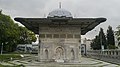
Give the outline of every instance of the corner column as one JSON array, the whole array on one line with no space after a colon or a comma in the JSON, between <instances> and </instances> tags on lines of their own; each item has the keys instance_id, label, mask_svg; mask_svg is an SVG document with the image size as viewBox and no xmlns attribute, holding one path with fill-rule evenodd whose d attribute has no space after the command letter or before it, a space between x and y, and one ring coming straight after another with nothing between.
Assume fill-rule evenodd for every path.
<instances>
[{"instance_id":1,"label":"corner column","mask_svg":"<svg viewBox=\"0 0 120 67\"><path fill-rule=\"evenodd\" d=\"M79 35L80 33L80 38L78 40L78 47L76 47L76 51L77 49L76 54L76 60L77 62L81 62L81 28L80 26Z\"/></svg>"},{"instance_id":2,"label":"corner column","mask_svg":"<svg viewBox=\"0 0 120 67\"><path fill-rule=\"evenodd\" d=\"M41 61L42 57L42 53L41 49L42 51L42 46L40 36L40 25L39 27L39 35L38 40L39 38L38 49L38 61Z\"/></svg>"},{"instance_id":3,"label":"corner column","mask_svg":"<svg viewBox=\"0 0 120 67\"><path fill-rule=\"evenodd\" d=\"M38 45L38 61L40 61L40 49L41 45L40 36L40 30L37 32L39 32L38 37L39 42ZM40 29L40 28L39 27L39 29Z\"/></svg>"},{"instance_id":4,"label":"corner column","mask_svg":"<svg viewBox=\"0 0 120 67\"><path fill-rule=\"evenodd\" d=\"M79 59L81 62L81 26L80 29L80 34L79 32L80 36L79 43L79 49L78 47L79 51Z\"/></svg>"},{"instance_id":5,"label":"corner column","mask_svg":"<svg viewBox=\"0 0 120 67\"><path fill-rule=\"evenodd\" d=\"M40 49L41 45L40 36L37 38L39 39L38 48L38 59L40 62Z\"/></svg>"}]
</instances>

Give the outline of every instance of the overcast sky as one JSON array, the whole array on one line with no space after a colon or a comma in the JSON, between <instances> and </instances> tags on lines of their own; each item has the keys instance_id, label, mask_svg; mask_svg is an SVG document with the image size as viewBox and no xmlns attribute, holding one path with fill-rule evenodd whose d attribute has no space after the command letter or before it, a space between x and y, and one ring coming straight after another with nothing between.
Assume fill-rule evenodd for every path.
<instances>
[{"instance_id":1,"label":"overcast sky","mask_svg":"<svg viewBox=\"0 0 120 67\"><path fill-rule=\"evenodd\" d=\"M95 38L93 37L98 34L99 28L101 27L103 28L105 33L106 33L106 29L107 29L109 25L113 27L113 30L116 30L116 28L119 24L120 26L120 0L0 0L0 9L2 9L5 14L9 15L13 18L18 17L46 17L50 11L51 11L58 8L59 2L63 3L62 4L62 8L63 8L71 12L74 17L103 17L107 18L107 21L103 23L102 23L94 29L91 31L90 31L85 35L83 37L91 38Z\"/></svg>"}]
</instances>

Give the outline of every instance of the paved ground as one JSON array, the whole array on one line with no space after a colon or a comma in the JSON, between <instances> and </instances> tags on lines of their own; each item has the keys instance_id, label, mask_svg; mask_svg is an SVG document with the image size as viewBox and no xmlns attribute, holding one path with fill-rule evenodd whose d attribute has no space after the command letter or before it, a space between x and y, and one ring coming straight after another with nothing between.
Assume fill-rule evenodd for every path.
<instances>
[{"instance_id":1,"label":"paved ground","mask_svg":"<svg viewBox=\"0 0 120 67\"><path fill-rule=\"evenodd\" d=\"M119 65L117 65L105 62L102 61L89 58L82 57L81 59L81 63L58 63L54 62L48 63L41 63L34 60L38 57L33 55L31 56L30 56L23 58L24 59L11 61L9 62L12 63L19 65L22 64L26 66L27 67L120 67ZM4 65L9 63L1 63L1 64L5 64Z\"/></svg>"},{"instance_id":2,"label":"paved ground","mask_svg":"<svg viewBox=\"0 0 120 67\"><path fill-rule=\"evenodd\" d=\"M34 61L31 63L26 64L25 63L26 67L120 67L119 65L117 65L105 62L93 59L89 58L82 58L81 61L81 63L54 63L56 62L52 63L44 63L34 62Z\"/></svg>"}]
</instances>

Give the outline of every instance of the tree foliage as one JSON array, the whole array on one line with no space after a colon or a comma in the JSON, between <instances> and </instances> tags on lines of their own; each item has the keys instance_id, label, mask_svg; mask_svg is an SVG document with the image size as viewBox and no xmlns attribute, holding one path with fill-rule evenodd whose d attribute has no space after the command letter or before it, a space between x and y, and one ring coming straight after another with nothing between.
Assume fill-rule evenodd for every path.
<instances>
[{"instance_id":1,"label":"tree foliage","mask_svg":"<svg viewBox=\"0 0 120 67\"><path fill-rule=\"evenodd\" d=\"M93 39L93 42L91 44L92 49L94 50L98 50L103 49L101 47L103 44L104 48L104 49L108 49L107 48L106 38L102 28L100 28L100 30L99 35L94 38L96 39Z\"/></svg>"},{"instance_id":2,"label":"tree foliage","mask_svg":"<svg viewBox=\"0 0 120 67\"><path fill-rule=\"evenodd\" d=\"M22 44L31 44L31 43L36 41L36 39L35 34L26 28L24 27L19 27L20 32L19 36L20 35L19 39L19 43Z\"/></svg>"},{"instance_id":3,"label":"tree foliage","mask_svg":"<svg viewBox=\"0 0 120 67\"><path fill-rule=\"evenodd\" d=\"M100 28L100 30L99 35L95 38L91 44L91 46L94 50L98 50L101 49L102 44L104 47L104 49L115 49L116 48L115 43L114 35L114 31L113 31L111 26L108 26L107 32L106 36L104 33L102 28ZM120 40L120 26L117 27L118 31L116 31L116 35L118 40ZM93 45L94 45L94 46L93 47Z\"/></svg>"},{"instance_id":4,"label":"tree foliage","mask_svg":"<svg viewBox=\"0 0 120 67\"><path fill-rule=\"evenodd\" d=\"M104 33L102 28L100 28L100 30L99 34L101 46L104 46L104 49L107 49L107 42L106 37Z\"/></svg>"},{"instance_id":5,"label":"tree foliage","mask_svg":"<svg viewBox=\"0 0 120 67\"><path fill-rule=\"evenodd\" d=\"M100 39L99 36L96 36L95 39L94 38L91 44L91 46L93 50L97 50L101 49L100 43Z\"/></svg>"},{"instance_id":6,"label":"tree foliage","mask_svg":"<svg viewBox=\"0 0 120 67\"><path fill-rule=\"evenodd\" d=\"M3 50L6 51L14 51L16 48L17 44L22 43L23 44L27 43L31 43L33 40L35 43L36 39L35 34L24 27L19 26L16 22L15 24L14 21L10 18L11 17L3 14L2 15L2 11L0 11L0 49L2 44L3 44ZM22 37L27 39L23 39L22 41L21 37Z\"/></svg>"},{"instance_id":7,"label":"tree foliage","mask_svg":"<svg viewBox=\"0 0 120 67\"><path fill-rule=\"evenodd\" d=\"M115 46L115 44L114 33L111 26L108 26L107 35L107 41L108 47L109 49L113 49ZM113 46L113 47L112 48L112 46Z\"/></svg>"}]
</instances>

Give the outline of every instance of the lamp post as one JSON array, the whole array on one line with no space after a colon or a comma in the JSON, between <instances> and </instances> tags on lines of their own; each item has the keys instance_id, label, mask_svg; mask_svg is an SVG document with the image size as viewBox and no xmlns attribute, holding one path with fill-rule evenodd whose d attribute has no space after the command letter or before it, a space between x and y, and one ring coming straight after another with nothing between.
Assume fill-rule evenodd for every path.
<instances>
[{"instance_id":1,"label":"lamp post","mask_svg":"<svg viewBox=\"0 0 120 67\"><path fill-rule=\"evenodd\" d=\"M3 44L2 42L1 51L1 56L3 52Z\"/></svg>"},{"instance_id":2,"label":"lamp post","mask_svg":"<svg viewBox=\"0 0 120 67\"><path fill-rule=\"evenodd\" d=\"M102 45L102 35L100 35L101 46L101 50L104 51L104 45Z\"/></svg>"}]
</instances>

